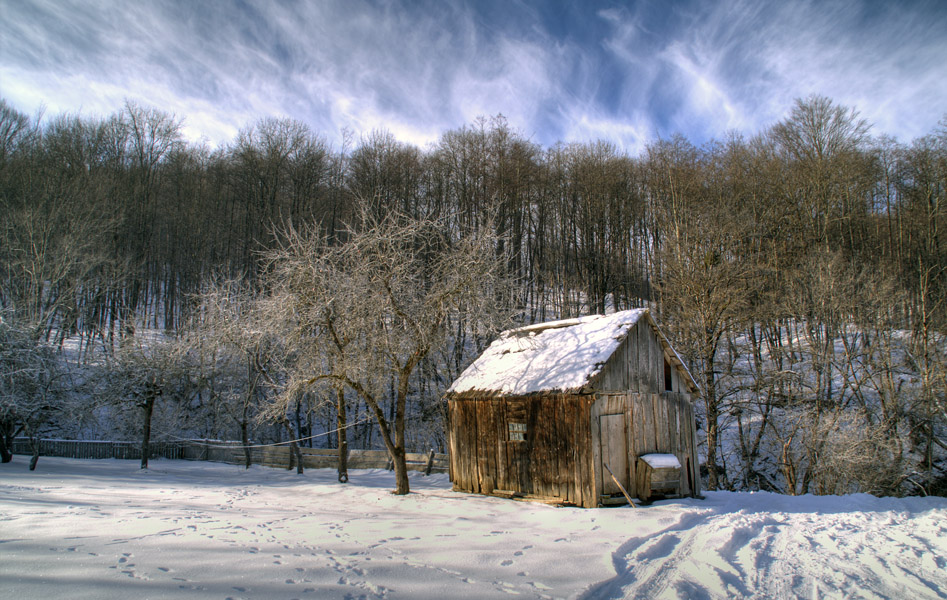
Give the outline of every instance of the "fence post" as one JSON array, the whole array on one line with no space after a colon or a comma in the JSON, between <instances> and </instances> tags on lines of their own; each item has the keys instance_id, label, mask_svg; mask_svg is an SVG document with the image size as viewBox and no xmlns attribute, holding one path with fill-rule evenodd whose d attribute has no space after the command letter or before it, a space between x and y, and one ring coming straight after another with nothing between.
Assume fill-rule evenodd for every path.
<instances>
[{"instance_id":1,"label":"fence post","mask_svg":"<svg viewBox=\"0 0 947 600\"><path fill-rule=\"evenodd\" d=\"M431 472L433 465L435 457L435 450L432 448L430 451L424 473L425 476L429 476Z\"/></svg>"}]
</instances>

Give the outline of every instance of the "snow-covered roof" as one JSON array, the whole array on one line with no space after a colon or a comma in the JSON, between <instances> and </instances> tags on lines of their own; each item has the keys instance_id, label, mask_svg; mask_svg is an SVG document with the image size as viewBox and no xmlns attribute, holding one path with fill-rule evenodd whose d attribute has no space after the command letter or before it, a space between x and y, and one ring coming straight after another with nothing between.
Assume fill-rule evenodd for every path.
<instances>
[{"instance_id":1,"label":"snow-covered roof","mask_svg":"<svg viewBox=\"0 0 947 600\"><path fill-rule=\"evenodd\" d=\"M503 332L474 363L469 366L452 385L447 392L456 394L481 391L493 394L518 395L549 391L567 392L581 389L600 371L630 330L647 313L647 309L635 309L604 315L597 315L533 325Z\"/></svg>"}]
</instances>

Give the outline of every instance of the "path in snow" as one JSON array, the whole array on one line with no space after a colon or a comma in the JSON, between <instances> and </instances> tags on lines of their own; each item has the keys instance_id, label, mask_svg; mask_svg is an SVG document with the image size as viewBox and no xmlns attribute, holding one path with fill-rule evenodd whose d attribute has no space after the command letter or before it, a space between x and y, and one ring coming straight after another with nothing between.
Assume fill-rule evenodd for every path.
<instances>
[{"instance_id":1,"label":"path in snow","mask_svg":"<svg viewBox=\"0 0 947 600\"><path fill-rule=\"evenodd\" d=\"M865 495L841 497L788 497L771 494L710 493L704 511L684 513L664 530L629 539L613 554L617 576L590 589L584 598L744 598L748 597L773 598L851 597L868 598L947 598L947 526L943 501L879 499Z\"/></svg>"},{"instance_id":2,"label":"path in snow","mask_svg":"<svg viewBox=\"0 0 947 600\"><path fill-rule=\"evenodd\" d=\"M350 485L336 484L333 470L308 471L303 477L281 470L178 461L156 461L146 473L133 461L82 461L43 457L36 472L26 470L26 457L17 457L14 463L0 466L0 598L37 598L509 598L770 598L853 597L876 598L947 598L947 499L879 499L867 496L793 498L769 494L710 493L706 500L670 500L643 508L571 509L453 493L445 476L412 474L410 497L392 496L393 476L385 471L353 471Z\"/></svg>"}]
</instances>

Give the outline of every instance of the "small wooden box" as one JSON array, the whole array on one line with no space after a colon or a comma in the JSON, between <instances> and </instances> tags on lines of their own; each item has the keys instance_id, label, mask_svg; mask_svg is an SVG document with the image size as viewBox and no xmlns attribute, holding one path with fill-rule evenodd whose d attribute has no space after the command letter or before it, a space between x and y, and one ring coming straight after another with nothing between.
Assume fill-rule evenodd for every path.
<instances>
[{"instance_id":1,"label":"small wooden box","mask_svg":"<svg viewBox=\"0 0 947 600\"><path fill-rule=\"evenodd\" d=\"M637 485L639 498L644 502L649 501L651 497L657 494L666 495L676 495L680 494L681 466L676 456L672 454L648 454L639 457L637 463Z\"/></svg>"}]
</instances>

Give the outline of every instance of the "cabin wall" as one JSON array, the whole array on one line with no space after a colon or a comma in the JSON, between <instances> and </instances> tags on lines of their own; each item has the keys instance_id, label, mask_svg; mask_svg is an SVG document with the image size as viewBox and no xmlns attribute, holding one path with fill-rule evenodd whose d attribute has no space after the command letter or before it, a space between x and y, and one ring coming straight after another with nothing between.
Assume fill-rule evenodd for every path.
<instances>
[{"instance_id":1,"label":"cabin wall","mask_svg":"<svg viewBox=\"0 0 947 600\"><path fill-rule=\"evenodd\" d=\"M631 413L630 418L632 425L630 451L635 460L640 456L651 453L661 453L674 454L682 465L681 476L681 493L685 495L699 494L699 465L697 461L696 448L695 422L692 402L688 394L676 393L664 393L662 394L630 394L628 398ZM632 481L637 481L636 474L632 473Z\"/></svg>"},{"instance_id":2,"label":"cabin wall","mask_svg":"<svg viewBox=\"0 0 947 600\"><path fill-rule=\"evenodd\" d=\"M506 398L452 399L448 401L450 440L450 471L455 490L472 493L490 493L494 489L547 498L555 498L584 507L598 507L602 494L619 493L604 465L606 461L621 484L633 498L644 491L637 489L637 457L651 453L675 454L682 465L680 488L682 495L696 495L700 492L693 404L686 393L611 393L594 396L583 395ZM523 440L510 439L515 433L522 433ZM518 431L511 431L511 422Z\"/></svg>"},{"instance_id":3,"label":"cabin wall","mask_svg":"<svg viewBox=\"0 0 947 600\"><path fill-rule=\"evenodd\" d=\"M661 393L665 392L665 360L664 349L654 330L645 320L641 320L629 331L627 336L612 355L594 381L593 386L597 391L608 393L618 392ZM679 369L672 366L671 373L673 391L678 392L685 390Z\"/></svg>"},{"instance_id":4,"label":"cabin wall","mask_svg":"<svg viewBox=\"0 0 947 600\"><path fill-rule=\"evenodd\" d=\"M598 500L593 488L593 459L591 449L590 396L555 396L452 399L448 401L451 455L450 471L455 490L473 493L489 493L491 489L557 499L587 507L597 506ZM521 433L523 440L512 439ZM518 430L511 431L510 423Z\"/></svg>"},{"instance_id":5,"label":"cabin wall","mask_svg":"<svg viewBox=\"0 0 947 600\"><path fill-rule=\"evenodd\" d=\"M681 371L672 364L670 364L670 370L672 377L671 391L675 393L686 393L687 389L682 377ZM665 389L664 391L669 391Z\"/></svg>"},{"instance_id":6,"label":"cabin wall","mask_svg":"<svg viewBox=\"0 0 947 600\"><path fill-rule=\"evenodd\" d=\"M695 424L693 406L688 394L672 393L652 394L614 393L602 395L593 405L591 413L593 462L596 493L609 495L618 491L605 467L605 462L609 459L611 470L632 497L637 496L645 490L637 490L637 458L645 454L654 453L674 454L682 465L680 488L682 495L699 495L699 465L697 461ZM616 437L614 424L623 422L625 429ZM626 460L614 458L623 448L626 453Z\"/></svg>"}]
</instances>

